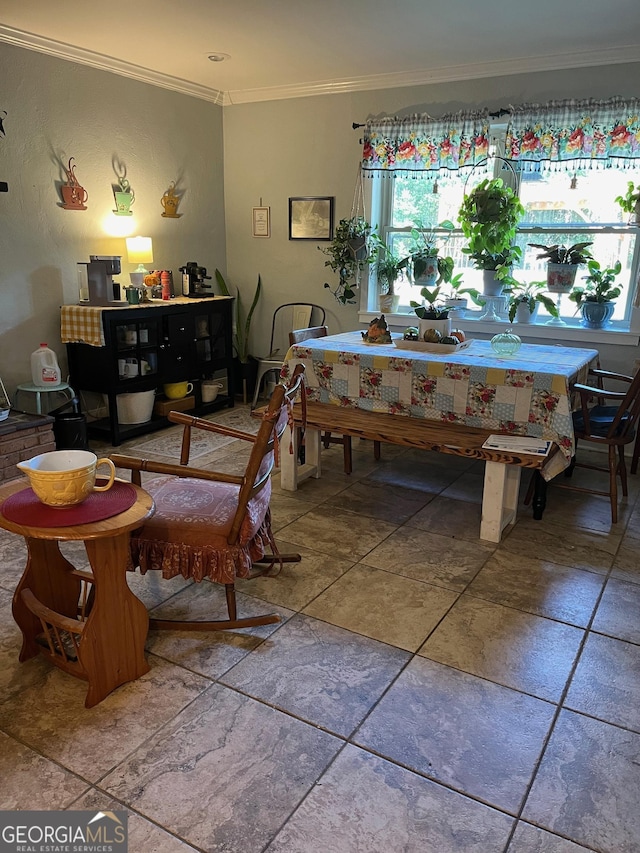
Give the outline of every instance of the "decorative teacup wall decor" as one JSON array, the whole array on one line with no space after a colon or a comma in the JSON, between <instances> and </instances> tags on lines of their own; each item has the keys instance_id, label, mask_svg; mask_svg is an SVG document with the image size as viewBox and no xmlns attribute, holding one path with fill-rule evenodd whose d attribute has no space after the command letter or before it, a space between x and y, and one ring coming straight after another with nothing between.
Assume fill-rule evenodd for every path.
<instances>
[{"instance_id":1,"label":"decorative teacup wall decor","mask_svg":"<svg viewBox=\"0 0 640 853\"><path fill-rule=\"evenodd\" d=\"M63 202L60 206L64 209L73 210L87 210L85 203L88 198L88 193L80 184L75 174L75 165L72 165L74 158L70 158L68 166L64 171L67 179L66 183L61 185L61 191Z\"/></svg>"},{"instance_id":2,"label":"decorative teacup wall decor","mask_svg":"<svg viewBox=\"0 0 640 853\"><path fill-rule=\"evenodd\" d=\"M182 214L177 213L177 209L180 202L180 196L175 193L175 182L171 182L170 187L166 190L161 199L161 204L165 211L161 215L167 218L179 218Z\"/></svg>"},{"instance_id":3,"label":"decorative teacup wall decor","mask_svg":"<svg viewBox=\"0 0 640 853\"><path fill-rule=\"evenodd\" d=\"M121 216L129 216L134 215L130 208L136 198L128 180L124 176L119 178L119 183L118 188L114 188L114 194L116 205L116 209L114 213Z\"/></svg>"}]
</instances>

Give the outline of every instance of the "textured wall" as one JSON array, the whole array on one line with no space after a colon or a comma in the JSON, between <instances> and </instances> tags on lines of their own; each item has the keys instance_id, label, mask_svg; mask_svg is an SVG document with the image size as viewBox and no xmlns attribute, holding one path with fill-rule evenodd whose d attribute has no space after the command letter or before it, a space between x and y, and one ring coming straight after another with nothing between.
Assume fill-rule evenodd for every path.
<instances>
[{"instance_id":1,"label":"textured wall","mask_svg":"<svg viewBox=\"0 0 640 853\"><path fill-rule=\"evenodd\" d=\"M7 111L4 139L0 137L0 179L9 183L9 192L0 194L0 373L10 395L19 382L31 381L29 355L44 340L57 352L64 376L66 368L65 348L60 343L60 305L78 301L77 261L88 261L90 254L123 255L121 282L128 284L132 266L127 262L124 238L108 236L113 225L130 227L129 233L153 237L155 267L176 270L189 259L211 268L225 267L225 242L222 143L222 108L204 101L33 52L0 44L0 109ZM63 210L58 185L65 178L60 167L75 157L77 177L89 194L86 211ZM114 159L123 162L136 197L131 218L113 216ZM162 218L160 199L172 180L185 192L178 219Z\"/></svg>"}]
</instances>

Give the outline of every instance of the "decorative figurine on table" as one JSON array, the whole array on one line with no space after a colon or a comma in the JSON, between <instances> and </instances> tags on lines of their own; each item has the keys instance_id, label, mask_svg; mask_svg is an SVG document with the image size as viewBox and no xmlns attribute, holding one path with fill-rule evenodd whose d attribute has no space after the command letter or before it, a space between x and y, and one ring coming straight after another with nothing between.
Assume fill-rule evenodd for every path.
<instances>
[{"instance_id":1,"label":"decorative figurine on table","mask_svg":"<svg viewBox=\"0 0 640 853\"><path fill-rule=\"evenodd\" d=\"M183 214L178 214L177 209L180 202L180 197L175 192L175 183L171 182L170 187L166 190L161 199L161 203L164 211L161 215L167 218L178 218Z\"/></svg>"},{"instance_id":2,"label":"decorative figurine on table","mask_svg":"<svg viewBox=\"0 0 640 853\"><path fill-rule=\"evenodd\" d=\"M88 198L88 193L80 184L75 174L75 165L72 165L74 158L70 158L68 166L65 170L67 181L61 187L61 191L63 199L62 208L70 210L87 210L85 203Z\"/></svg>"},{"instance_id":3,"label":"decorative figurine on table","mask_svg":"<svg viewBox=\"0 0 640 853\"><path fill-rule=\"evenodd\" d=\"M374 318L370 323L366 332L362 332L362 338L365 343L380 344L388 344L392 343L392 339L388 329L384 314L379 317Z\"/></svg>"}]
</instances>

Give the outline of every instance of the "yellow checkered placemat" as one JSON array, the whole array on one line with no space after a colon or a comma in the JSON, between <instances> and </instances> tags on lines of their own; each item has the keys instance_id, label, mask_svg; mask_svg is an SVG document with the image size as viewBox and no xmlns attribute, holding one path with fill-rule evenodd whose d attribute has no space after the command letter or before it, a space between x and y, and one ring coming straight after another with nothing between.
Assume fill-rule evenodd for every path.
<instances>
[{"instance_id":1,"label":"yellow checkered placemat","mask_svg":"<svg viewBox=\"0 0 640 853\"><path fill-rule=\"evenodd\" d=\"M102 319L103 309L99 307L95 307L79 305L63 305L61 309L61 343L82 343L98 347L105 346L104 332Z\"/></svg>"}]
</instances>

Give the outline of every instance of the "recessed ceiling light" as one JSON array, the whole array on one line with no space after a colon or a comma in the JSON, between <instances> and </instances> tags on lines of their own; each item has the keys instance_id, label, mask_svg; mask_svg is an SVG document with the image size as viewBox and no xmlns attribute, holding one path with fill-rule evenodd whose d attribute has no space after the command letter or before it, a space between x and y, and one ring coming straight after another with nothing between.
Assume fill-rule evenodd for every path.
<instances>
[{"instance_id":1,"label":"recessed ceiling light","mask_svg":"<svg viewBox=\"0 0 640 853\"><path fill-rule=\"evenodd\" d=\"M208 59L213 62L221 62L230 59L230 55L223 53L213 53L208 55Z\"/></svg>"}]
</instances>

